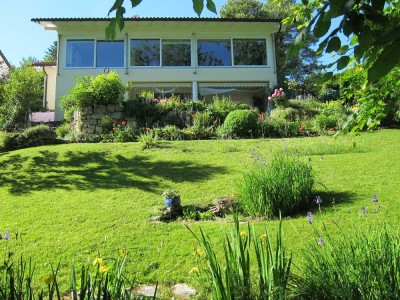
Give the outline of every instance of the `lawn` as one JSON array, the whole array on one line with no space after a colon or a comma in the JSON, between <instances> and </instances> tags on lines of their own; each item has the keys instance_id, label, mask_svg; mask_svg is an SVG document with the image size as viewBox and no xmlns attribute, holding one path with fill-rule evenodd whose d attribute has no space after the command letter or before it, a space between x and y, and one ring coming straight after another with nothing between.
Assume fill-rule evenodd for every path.
<instances>
[{"instance_id":1,"label":"lawn","mask_svg":"<svg viewBox=\"0 0 400 300\"><path fill-rule=\"evenodd\" d=\"M400 130L382 130L372 133L363 133L358 136L301 138L291 139L221 140L164 142L160 148L141 151L139 143L113 144L75 144L51 146L26 149L0 154L0 230L3 234L7 229L13 234L10 241L0 241L0 253L5 254L10 250L27 258L31 255L37 263L36 272L39 278L49 272L51 265L61 261L60 279L63 291L68 289L72 260L77 264L91 262L98 256L116 256L119 249L126 249L129 254L128 271L135 274L138 282L160 282L164 287L180 281L199 288L197 277L187 273L195 264L193 237L184 224L188 225L196 232L201 225L217 244L223 230L227 230L231 225L232 217L215 221L189 222L180 221L168 223L151 222L149 218L160 213L163 206L162 191L168 187L181 191L182 205L212 203L216 197L236 194L236 187L246 166L252 163L251 152L254 147L264 155L276 150L297 151L310 157L318 182L315 193L323 199L320 213L317 206L310 208L314 215L315 222L311 225L306 220L307 211L284 220L285 241L289 251L293 251L295 265L301 264L301 251L308 243L316 241L316 232L325 224L333 234L345 234L349 231L366 229L384 220L397 229L400 212L399 188L400 184ZM254 220L255 227L267 227L272 233L277 229L278 221ZM380 208L370 201L374 193L378 196ZM369 212L367 216L362 215L361 206ZM340 229L333 226L333 222L339 223ZM15 239L15 231L19 233L20 239Z\"/></svg>"}]
</instances>

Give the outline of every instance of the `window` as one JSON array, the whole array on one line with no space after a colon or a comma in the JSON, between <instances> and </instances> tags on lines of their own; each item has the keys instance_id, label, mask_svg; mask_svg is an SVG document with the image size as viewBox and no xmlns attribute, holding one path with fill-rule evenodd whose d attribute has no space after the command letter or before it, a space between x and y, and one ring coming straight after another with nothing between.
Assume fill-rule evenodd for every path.
<instances>
[{"instance_id":1,"label":"window","mask_svg":"<svg viewBox=\"0 0 400 300\"><path fill-rule=\"evenodd\" d=\"M130 63L131 66L160 66L160 40L153 39L149 39L145 40L133 39L135 40L131 40L131 44Z\"/></svg>"},{"instance_id":2,"label":"window","mask_svg":"<svg viewBox=\"0 0 400 300\"><path fill-rule=\"evenodd\" d=\"M66 59L66 67L94 67L94 40L67 40Z\"/></svg>"},{"instance_id":3,"label":"window","mask_svg":"<svg viewBox=\"0 0 400 300\"><path fill-rule=\"evenodd\" d=\"M96 67L124 67L124 41L97 41L96 50Z\"/></svg>"},{"instance_id":4,"label":"window","mask_svg":"<svg viewBox=\"0 0 400 300\"><path fill-rule=\"evenodd\" d=\"M230 40L198 40L198 66L232 66L231 57L231 44Z\"/></svg>"},{"instance_id":5,"label":"window","mask_svg":"<svg viewBox=\"0 0 400 300\"><path fill-rule=\"evenodd\" d=\"M191 66L191 44L190 40L162 40L162 66Z\"/></svg>"},{"instance_id":6,"label":"window","mask_svg":"<svg viewBox=\"0 0 400 300\"><path fill-rule=\"evenodd\" d=\"M266 50L266 41L263 39L233 39L234 65L267 65Z\"/></svg>"}]
</instances>

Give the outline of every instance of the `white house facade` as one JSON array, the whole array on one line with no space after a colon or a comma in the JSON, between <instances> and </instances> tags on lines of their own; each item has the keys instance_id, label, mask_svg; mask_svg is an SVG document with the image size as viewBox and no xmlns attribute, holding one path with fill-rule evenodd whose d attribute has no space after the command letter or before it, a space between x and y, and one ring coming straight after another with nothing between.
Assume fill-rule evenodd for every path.
<instances>
[{"instance_id":1,"label":"white house facade","mask_svg":"<svg viewBox=\"0 0 400 300\"><path fill-rule=\"evenodd\" d=\"M105 28L109 25L111 18L38 18L31 20L41 25L47 30L55 30L58 34L58 54L56 70L55 100L65 95L75 83L74 77L85 75L95 75L110 71L117 71L123 82L131 83L133 92L138 93L142 90L151 90L162 96L173 93L195 100L217 94L225 94L240 98L250 98L254 95L265 96L266 89L273 87L277 82L274 37L280 26L280 20L272 19L232 19L210 18L125 18L125 29L121 32L117 29L116 38L112 41L105 40ZM62 120L63 114L56 103L56 120Z\"/></svg>"},{"instance_id":2,"label":"white house facade","mask_svg":"<svg viewBox=\"0 0 400 300\"><path fill-rule=\"evenodd\" d=\"M0 49L0 78L2 78L8 75L11 70L12 66L11 65L6 58L2 51Z\"/></svg>"}]
</instances>

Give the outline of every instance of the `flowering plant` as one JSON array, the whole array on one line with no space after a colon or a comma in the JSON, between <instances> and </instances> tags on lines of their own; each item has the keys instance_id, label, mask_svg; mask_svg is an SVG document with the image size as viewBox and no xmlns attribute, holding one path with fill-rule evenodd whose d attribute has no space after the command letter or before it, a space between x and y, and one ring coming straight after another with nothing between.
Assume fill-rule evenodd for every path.
<instances>
[{"instance_id":1,"label":"flowering plant","mask_svg":"<svg viewBox=\"0 0 400 300\"><path fill-rule=\"evenodd\" d=\"M167 190L165 190L162 194L163 197L168 198L176 198L180 197L180 195L178 191L171 189Z\"/></svg>"},{"instance_id":2,"label":"flowering plant","mask_svg":"<svg viewBox=\"0 0 400 300\"><path fill-rule=\"evenodd\" d=\"M272 96L268 97L268 100L272 102L273 101L276 107L277 106L284 106L287 102L288 100L285 93L284 94L283 88L278 88L280 89L275 89L274 94L273 92Z\"/></svg>"}]
</instances>

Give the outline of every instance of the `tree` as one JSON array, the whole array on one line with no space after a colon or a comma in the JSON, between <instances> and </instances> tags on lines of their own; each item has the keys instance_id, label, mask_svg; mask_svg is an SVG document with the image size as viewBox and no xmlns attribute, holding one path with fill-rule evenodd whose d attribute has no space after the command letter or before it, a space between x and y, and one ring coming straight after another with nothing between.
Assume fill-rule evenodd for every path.
<instances>
[{"instance_id":1,"label":"tree","mask_svg":"<svg viewBox=\"0 0 400 300\"><path fill-rule=\"evenodd\" d=\"M55 62L57 59L57 41L54 41L48 48L45 53L44 60L44 61L49 62Z\"/></svg>"},{"instance_id":2,"label":"tree","mask_svg":"<svg viewBox=\"0 0 400 300\"><path fill-rule=\"evenodd\" d=\"M292 14L285 19L285 23L290 24L296 21L300 23L299 27L301 30L289 52L289 56L297 52L304 45L304 38L310 31L318 38L323 38L319 44L319 52L335 53L338 58L335 63L338 70L342 70L352 63L353 57L358 63L362 63L368 72L368 82L375 82L381 79L400 63L400 19L400 4L398 0L348 0L344 1L326 0L305 0L292 6ZM340 39L339 34L346 36L349 40ZM333 23L334 18L339 22ZM333 74L328 72L327 77Z\"/></svg>"},{"instance_id":3,"label":"tree","mask_svg":"<svg viewBox=\"0 0 400 300\"><path fill-rule=\"evenodd\" d=\"M264 18L269 17L266 12L263 8L263 3L257 0L228 0L225 5L223 5L220 11L220 16L223 18Z\"/></svg>"},{"instance_id":4,"label":"tree","mask_svg":"<svg viewBox=\"0 0 400 300\"><path fill-rule=\"evenodd\" d=\"M4 101L0 108L0 117L3 127L10 128L25 126L29 119L29 113L33 111L39 111L43 109L43 73L35 71L30 62L26 62L17 68L13 68L7 81L4 86Z\"/></svg>"}]
</instances>

